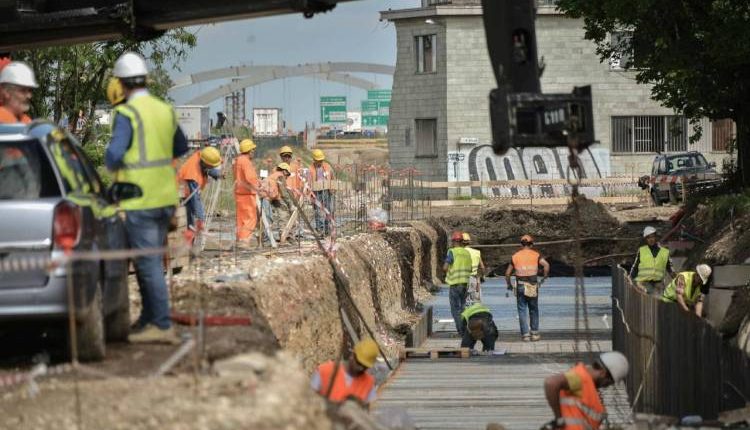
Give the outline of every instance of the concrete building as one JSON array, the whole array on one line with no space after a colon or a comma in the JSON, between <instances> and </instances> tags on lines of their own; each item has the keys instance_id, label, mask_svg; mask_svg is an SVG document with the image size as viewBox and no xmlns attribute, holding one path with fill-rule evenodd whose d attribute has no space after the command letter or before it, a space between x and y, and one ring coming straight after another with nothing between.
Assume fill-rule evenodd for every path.
<instances>
[{"instance_id":1,"label":"concrete building","mask_svg":"<svg viewBox=\"0 0 750 430\"><path fill-rule=\"evenodd\" d=\"M416 167L426 180L441 181L563 178L567 169L566 149L529 148L524 150L511 149L504 157L492 154L488 102L488 94L496 85L487 50L480 0L422 0L422 8L382 11L381 18L395 23L397 38L397 62L394 76L389 128L390 163L393 169ZM593 43L584 39L582 20L570 19L555 10L554 0L541 0L538 8L536 26L538 51L546 66L542 79L542 90L546 93L569 93L575 86L592 85L595 134L599 143L582 155L586 177L649 174L655 151L700 150L710 160L719 162L727 156L725 150L731 123L712 124L705 120L703 138L693 146L687 142L691 128L684 119L650 99L650 87L635 83L635 73L621 68L628 58L608 63L600 63Z\"/></svg>"}]
</instances>

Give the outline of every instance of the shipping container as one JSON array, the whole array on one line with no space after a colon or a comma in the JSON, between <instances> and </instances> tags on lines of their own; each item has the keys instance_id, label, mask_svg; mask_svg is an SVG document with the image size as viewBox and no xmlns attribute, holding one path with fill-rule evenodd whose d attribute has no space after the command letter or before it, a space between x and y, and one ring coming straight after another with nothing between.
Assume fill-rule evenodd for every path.
<instances>
[{"instance_id":1,"label":"shipping container","mask_svg":"<svg viewBox=\"0 0 750 430\"><path fill-rule=\"evenodd\" d=\"M277 108L253 108L253 136L276 136L280 135L283 127L283 121L281 115L281 109Z\"/></svg>"},{"instance_id":2,"label":"shipping container","mask_svg":"<svg viewBox=\"0 0 750 430\"><path fill-rule=\"evenodd\" d=\"M185 105L181 106L176 106L175 109L178 123L188 140L195 141L205 140L209 138L210 134L210 118L208 106L192 105Z\"/></svg>"},{"instance_id":3,"label":"shipping container","mask_svg":"<svg viewBox=\"0 0 750 430\"><path fill-rule=\"evenodd\" d=\"M347 112L347 122L343 129L345 133L355 134L362 132L362 116L361 112Z\"/></svg>"}]
</instances>

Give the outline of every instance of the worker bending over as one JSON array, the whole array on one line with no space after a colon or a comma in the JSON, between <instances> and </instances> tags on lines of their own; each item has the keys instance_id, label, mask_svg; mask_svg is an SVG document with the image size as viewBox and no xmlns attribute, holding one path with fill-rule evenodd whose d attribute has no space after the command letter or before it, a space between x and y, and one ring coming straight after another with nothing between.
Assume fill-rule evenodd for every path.
<instances>
[{"instance_id":1,"label":"worker bending over","mask_svg":"<svg viewBox=\"0 0 750 430\"><path fill-rule=\"evenodd\" d=\"M311 381L311 388L330 401L336 403L342 403L352 398L364 406L368 406L376 398L376 386L374 376L367 371L373 367L379 353L379 347L372 338L365 338L356 344L346 364L329 361L320 365L313 374Z\"/></svg>"},{"instance_id":2,"label":"worker bending over","mask_svg":"<svg viewBox=\"0 0 750 430\"><path fill-rule=\"evenodd\" d=\"M628 375L629 364L627 359L620 351L604 352L590 365L579 363L567 372L547 377L544 384L545 395L548 403L554 414L555 419L546 425L544 429L555 429L576 430L599 429L606 414L606 410L599 394L598 389L604 388L622 380Z\"/></svg>"},{"instance_id":3,"label":"worker bending over","mask_svg":"<svg viewBox=\"0 0 750 430\"><path fill-rule=\"evenodd\" d=\"M452 246L448 251L444 261L443 269L446 274L445 281L449 288L449 298L451 313L458 333L463 335L463 325L461 321L461 314L465 308L469 278L471 276L472 264L471 256L468 251L464 248L463 239L463 234L457 230L451 235Z\"/></svg>"},{"instance_id":4,"label":"worker bending over","mask_svg":"<svg viewBox=\"0 0 750 430\"><path fill-rule=\"evenodd\" d=\"M332 167L325 159L325 155L323 151L319 149L313 149L312 154L313 164L309 167L310 181L314 196L318 203L314 204L315 212L315 227L319 234L329 235L331 228L331 220L325 215L326 210L332 217L334 213L334 197L335 189L334 185L335 175Z\"/></svg>"},{"instance_id":5,"label":"worker bending over","mask_svg":"<svg viewBox=\"0 0 750 430\"><path fill-rule=\"evenodd\" d=\"M23 123L27 124L31 122L31 118L27 114L30 109L33 89L38 88L38 84L35 78L33 70L29 66L22 62L13 61L3 67L0 73L0 124L9 123Z\"/></svg>"},{"instance_id":6,"label":"worker bending over","mask_svg":"<svg viewBox=\"0 0 750 430\"><path fill-rule=\"evenodd\" d=\"M477 341L481 340L483 345L483 351L493 351L495 343L498 337L498 331L489 308L478 301L470 306L466 307L461 314L463 329L463 333L461 347L467 347L473 349Z\"/></svg>"},{"instance_id":7,"label":"worker bending over","mask_svg":"<svg viewBox=\"0 0 750 430\"><path fill-rule=\"evenodd\" d=\"M291 214L291 210L287 202L282 194L282 187L285 187L286 181L290 174L289 169L289 165L285 163L279 163L271 174L261 182L260 196L262 197L262 208L269 226L274 224L274 209L280 210L283 214L275 220L281 225Z\"/></svg>"},{"instance_id":8,"label":"worker bending over","mask_svg":"<svg viewBox=\"0 0 750 430\"><path fill-rule=\"evenodd\" d=\"M675 276L670 259L670 251L665 247L660 246L657 242L657 231L654 227L648 226L644 229L643 234L646 244L640 247L630 272L630 277L636 281L636 285L645 293L660 296L664 290L664 277L667 272L673 279Z\"/></svg>"},{"instance_id":9,"label":"worker bending over","mask_svg":"<svg viewBox=\"0 0 750 430\"><path fill-rule=\"evenodd\" d=\"M219 168L222 163L221 155L218 149L209 146L197 151L190 156L180 168L178 172L178 179L181 185L183 202L186 207L188 229L186 233L186 237L191 244L195 237L205 229L205 211L200 192L204 189L210 176L217 180L220 176L220 172Z\"/></svg>"},{"instance_id":10,"label":"worker bending over","mask_svg":"<svg viewBox=\"0 0 750 430\"><path fill-rule=\"evenodd\" d=\"M463 236L465 248L470 254L472 262L472 270L468 286L468 294L474 301L481 301L481 283L484 279L485 266L481 256L481 251L473 248L469 246L471 242L471 237L469 233L463 233Z\"/></svg>"},{"instance_id":11,"label":"worker bending over","mask_svg":"<svg viewBox=\"0 0 750 430\"><path fill-rule=\"evenodd\" d=\"M239 146L239 154L235 161L234 168L234 177L235 183L234 190L236 205L236 240L249 242L252 235L256 228L258 219L258 207L257 202L260 185L259 179L253 162L256 145L251 139L244 139Z\"/></svg>"},{"instance_id":12,"label":"worker bending over","mask_svg":"<svg viewBox=\"0 0 750 430\"><path fill-rule=\"evenodd\" d=\"M517 308L521 333L523 341L540 341L539 326L538 293L539 287L548 278L550 266L547 261L533 248L534 240L531 235L525 235L521 237L522 249L514 254L505 274L508 290L514 290L517 300ZM543 279L539 282L538 275L540 264L543 269ZM514 289L511 283L511 276L515 272L516 286ZM529 331L529 318L531 326Z\"/></svg>"},{"instance_id":13,"label":"worker bending over","mask_svg":"<svg viewBox=\"0 0 750 430\"><path fill-rule=\"evenodd\" d=\"M688 312L694 312L698 317L702 317L704 297L709 293L709 283L712 272L712 268L708 265L704 264L700 264L696 266L695 271L690 271L680 272L671 282L664 291L662 297L662 301L670 303L678 303L681 308Z\"/></svg>"},{"instance_id":14,"label":"worker bending over","mask_svg":"<svg viewBox=\"0 0 750 430\"><path fill-rule=\"evenodd\" d=\"M293 160L293 149L289 146L283 146L279 151L279 155L282 163L285 163L289 165L289 170L290 174L286 179L286 188L291 191L294 198L299 198L303 190L302 170L299 160Z\"/></svg>"}]
</instances>

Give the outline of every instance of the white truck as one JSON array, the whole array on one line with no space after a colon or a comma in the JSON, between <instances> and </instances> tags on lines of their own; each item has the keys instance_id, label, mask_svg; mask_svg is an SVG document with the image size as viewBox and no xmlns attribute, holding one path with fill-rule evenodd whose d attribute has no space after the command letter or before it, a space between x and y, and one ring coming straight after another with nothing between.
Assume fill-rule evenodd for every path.
<instances>
[{"instance_id":1,"label":"white truck","mask_svg":"<svg viewBox=\"0 0 750 430\"><path fill-rule=\"evenodd\" d=\"M253 108L253 136L276 136L280 135L283 127L283 122L281 116L281 109L277 108Z\"/></svg>"},{"instance_id":2,"label":"white truck","mask_svg":"<svg viewBox=\"0 0 750 430\"><path fill-rule=\"evenodd\" d=\"M343 129L344 133L349 134L356 134L362 132L362 116L361 112L351 111L353 112L347 112L347 121Z\"/></svg>"},{"instance_id":3,"label":"white truck","mask_svg":"<svg viewBox=\"0 0 750 430\"><path fill-rule=\"evenodd\" d=\"M210 135L210 119L208 106L192 105L175 106L177 120L179 125L189 141L199 141L208 139Z\"/></svg>"}]
</instances>

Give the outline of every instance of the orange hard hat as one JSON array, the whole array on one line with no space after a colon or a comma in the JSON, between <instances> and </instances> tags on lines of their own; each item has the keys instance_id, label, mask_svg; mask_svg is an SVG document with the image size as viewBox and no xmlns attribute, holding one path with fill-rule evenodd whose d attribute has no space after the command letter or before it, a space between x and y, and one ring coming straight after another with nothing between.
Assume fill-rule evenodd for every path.
<instances>
[{"instance_id":1,"label":"orange hard hat","mask_svg":"<svg viewBox=\"0 0 750 430\"><path fill-rule=\"evenodd\" d=\"M534 238L530 235L526 234L521 237L521 242L524 243L524 242L528 243L532 243L534 242Z\"/></svg>"},{"instance_id":2,"label":"orange hard hat","mask_svg":"<svg viewBox=\"0 0 750 430\"><path fill-rule=\"evenodd\" d=\"M463 233L459 231L455 231L457 232L453 232L451 238L452 241L463 241Z\"/></svg>"}]
</instances>

